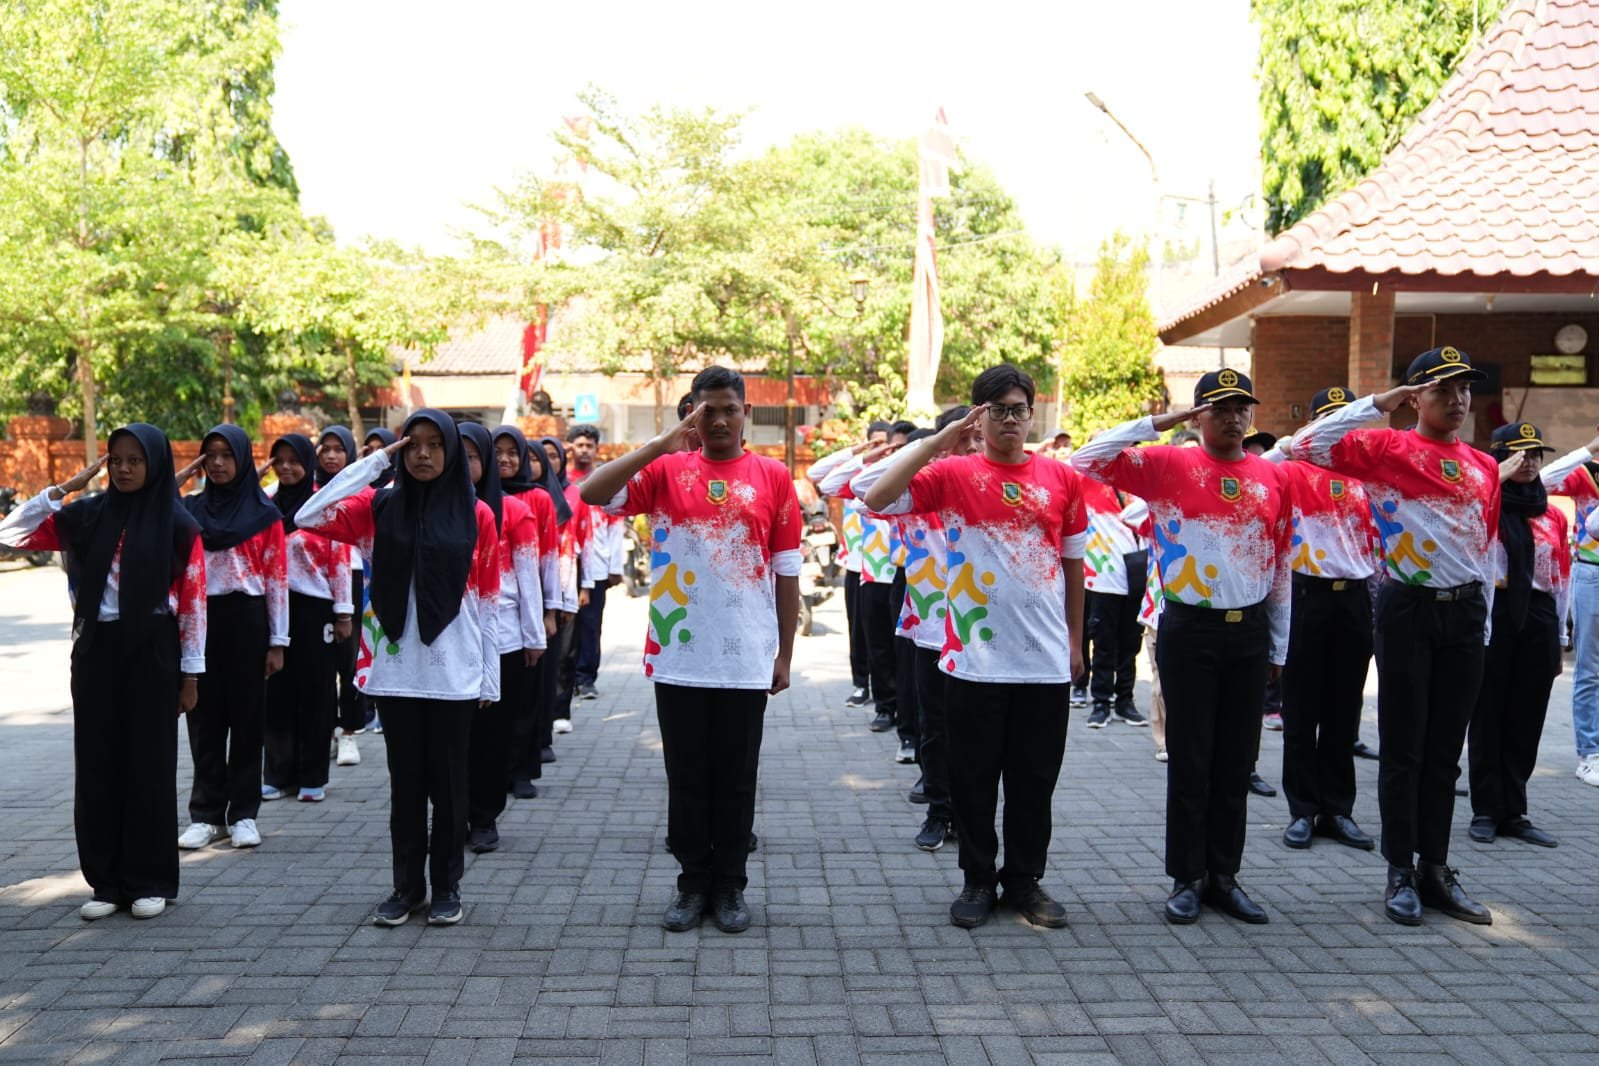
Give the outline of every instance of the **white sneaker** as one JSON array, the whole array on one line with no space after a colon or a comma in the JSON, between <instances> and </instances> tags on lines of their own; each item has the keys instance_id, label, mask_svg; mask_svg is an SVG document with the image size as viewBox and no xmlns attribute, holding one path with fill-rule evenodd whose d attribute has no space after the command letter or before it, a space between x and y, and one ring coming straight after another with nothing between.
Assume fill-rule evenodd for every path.
<instances>
[{"instance_id":1,"label":"white sneaker","mask_svg":"<svg viewBox=\"0 0 1599 1066\"><path fill-rule=\"evenodd\" d=\"M225 835L225 831L220 827L212 824L195 822L189 825L187 829L179 836L177 844L180 849L191 850L202 848Z\"/></svg>"},{"instance_id":2,"label":"white sneaker","mask_svg":"<svg viewBox=\"0 0 1599 1066\"><path fill-rule=\"evenodd\" d=\"M261 842L262 838L254 820L246 818L235 822L231 828L231 843L234 848L246 848L258 846Z\"/></svg>"},{"instance_id":3,"label":"white sneaker","mask_svg":"<svg viewBox=\"0 0 1599 1066\"><path fill-rule=\"evenodd\" d=\"M135 900L131 907L131 915L137 919L148 919L158 916L166 910L167 900L162 897L147 897Z\"/></svg>"},{"instance_id":4,"label":"white sneaker","mask_svg":"<svg viewBox=\"0 0 1599 1066\"><path fill-rule=\"evenodd\" d=\"M361 761L361 756L355 737L348 735L342 735L337 739L336 750L336 766L351 766L358 765Z\"/></svg>"},{"instance_id":5,"label":"white sneaker","mask_svg":"<svg viewBox=\"0 0 1599 1066\"><path fill-rule=\"evenodd\" d=\"M118 905L112 902L95 899L91 899L80 906L80 917L87 921L92 921L107 917L115 913L118 909Z\"/></svg>"},{"instance_id":6,"label":"white sneaker","mask_svg":"<svg viewBox=\"0 0 1599 1066\"><path fill-rule=\"evenodd\" d=\"M1581 760L1576 768L1575 775L1578 779L1589 785L1599 786L1599 753L1588 755Z\"/></svg>"},{"instance_id":7,"label":"white sneaker","mask_svg":"<svg viewBox=\"0 0 1599 1066\"><path fill-rule=\"evenodd\" d=\"M556 719L552 722L552 732L556 734L564 734L571 733L573 729L571 720L566 718Z\"/></svg>"},{"instance_id":8,"label":"white sneaker","mask_svg":"<svg viewBox=\"0 0 1599 1066\"><path fill-rule=\"evenodd\" d=\"M1167 763L1169 758L1166 749L1157 749L1155 757L1158 762Z\"/></svg>"},{"instance_id":9,"label":"white sneaker","mask_svg":"<svg viewBox=\"0 0 1599 1066\"><path fill-rule=\"evenodd\" d=\"M285 791L268 784L263 784L261 790L261 799L265 802L273 801L281 799L286 795Z\"/></svg>"}]
</instances>

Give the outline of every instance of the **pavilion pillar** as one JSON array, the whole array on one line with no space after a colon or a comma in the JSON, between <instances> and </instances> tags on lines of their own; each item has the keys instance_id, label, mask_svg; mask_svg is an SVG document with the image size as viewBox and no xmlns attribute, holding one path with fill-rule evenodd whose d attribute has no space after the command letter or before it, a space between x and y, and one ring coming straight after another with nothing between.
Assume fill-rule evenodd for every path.
<instances>
[{"instance_id":1,"label":"pavilion pillar","mask_svg":"<svg viewBox=\"0 0 1599 1066\"><path fill-rule=\"evenodd\" d=\"M1352 294L1348 341L1347 385L1354 397L1385 391L1393 386L1392 370L1394 353L1395 297L1393 291L1357 291Z\"/></svg>"}]
</instances>

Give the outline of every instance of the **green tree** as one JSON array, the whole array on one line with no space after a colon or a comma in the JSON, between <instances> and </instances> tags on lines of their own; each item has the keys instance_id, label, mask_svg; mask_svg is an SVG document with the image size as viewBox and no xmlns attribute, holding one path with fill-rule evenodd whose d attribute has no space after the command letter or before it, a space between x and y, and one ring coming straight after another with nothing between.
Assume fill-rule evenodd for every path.
<instances>
[{"instance_id":1,"label":"green tree","mask_svg":"<svg viewBox=\"0 0 1599 1066\"><path fill-rule=\"evenodd\" d=\"M1088 297L1075 304L1065 344L1061 353L1061 386L1066 408L1062 421L1077 441L1085 440L1089 433L1145 414L1162 393L1162 379L1152 360L1158 345L1154 318L1147 301L1148 251L1119 232L1102 245Z\"/></svg>"},{"instance_id":2,"label":"green tree","mask_svg":"<svg viewBox=\"0 0 1599 1066\"><path fill-rule=\"evenodd\" d=\"M1251 0L1252 15L1260 28L1258 75L1263 123L1262 152L1268 230L1275 233L1290 226L1362 179L1397 144L1414 118L1431 101L1476 40L1478 27L1490 24L1504 0Z\"/></svg>"}]
</instances>

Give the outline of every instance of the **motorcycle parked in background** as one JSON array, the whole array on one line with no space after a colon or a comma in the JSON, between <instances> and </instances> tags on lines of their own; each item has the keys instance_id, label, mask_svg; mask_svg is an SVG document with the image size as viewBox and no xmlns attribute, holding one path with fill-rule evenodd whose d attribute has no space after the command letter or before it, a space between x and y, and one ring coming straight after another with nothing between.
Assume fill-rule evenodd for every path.
<instances>
[{"instance_id":1,"label":"motorcycle parked in background","mask_svg":"<svg viewBox=\"0 0 1599 1066\"><path fill-rule=\"evenodd\" d=\"M801 605L799 627L800 635L809 636L813 634L813 609L832 595L838 571L837 554L838 537L828 517L824 503L806 510L806 524L801 543L802 561L799 583Z\"/></svg>"},{"instance_id":2,"label":"motorcycle parked in background","mask_svg":"<svg viewBox=\"0 0 1599 1066\"><path fill-rule=\"evenodd\" d=\"M31 565L37 567L49 565L55 553L48 551L31 551L0 546L0 560L24 559ZM0 488L0 519L17 507L18 490L10 487Z\"/></svg>"}]
</instances>

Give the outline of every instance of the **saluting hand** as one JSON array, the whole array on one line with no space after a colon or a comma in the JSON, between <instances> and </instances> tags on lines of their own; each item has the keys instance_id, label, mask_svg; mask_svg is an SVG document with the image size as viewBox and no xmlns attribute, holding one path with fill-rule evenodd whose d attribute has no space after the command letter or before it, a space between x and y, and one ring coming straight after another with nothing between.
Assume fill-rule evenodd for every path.
<instances>
[{"instance_id":1,"label":"saluting hand","mask_svg":"<svg viewBox=\"0 0 1599 1066\"><path fill-rule=\"evenodd\" d=\"M1201 413L1210 409L1212 405L1207 402L1187 409L1179 409L1166 412L1152 417L1152 427L1156 432L1163 433L1191 420Z\"/></svg>"},{"instance_id":2,"label":"saluting hand","mask_svg":"<svg viewBox=\"0 0 1599 1066\"><path fill-rule=\"evenodd\" d=\"M981 433L980 427L987 410L988 404L975 404L963 419L948 424L930 439L934 442L933 449L938 452L949 452L954 450L969 433Z\"/></svg>"},{"instance_id":3,"label":"saluting hand","mask_svg":"<svg viewBox=\"0 0 1599 1066\"><path fill-rule=\"evenodd\" d=\"M1392 413L1407 403L1410 398L1418 396L1431 386L1432 382L1423 382L1412 385L1401 385L1373 397L1374 406L1382 413Z\"/></svg>"},{"instance_id":4,"label":"saluting hand","mask_svg":"<svg viewBox=\"0 0 1599 1066\"><path fill-rule=\"evenodd\" d=\"M181 490L184 485L198 473L204 462L204 454L198 456L175 474L176 486Z\"/></svg>"},{"instance_id":5,"label":"saluting hand","mask_svg":"<svg viewBox=\"0 0 1599 1066\"><path fill-rule=\"evenodd\" d=\"M708 406L704 401L695 406L681 422L656 438L656 442L664 454L696 450L700 447L699 423Z\"/></svg>"},{"instance_id":6,"label":"saluting hand","mask_svg":"<svg viewBox=\"0 0 1599 1066\"><path fill-rule=\"evenodd\" d=\"M256 469L257 481L264 480L268 473L272 471L273 467L273 463L270 458Z\"/></svg>"},{"instance_id":7,"label":"saluting hand","mask_svg":"<svg viewBox=\"0 0 1599 1066\"><path fill-rule=\"evenodd\" d=\"M892 454L899 449L900 445L895 445L884 441L870 445L862 457L862 464L867 467L887 456Z\"/></svg>"},{"instance_id":8,"label":"saluting hand","mask_svg":"<svg viewBox=\"0 0 1599 1066\"><path fill-rule=\"evenodd\" d=\"M108 461L110 455L104 453L96 461L56 486L64 497L69 494L83 490L104 468Z\"/></svg>"},{"instance_id":9,"label":"saluting hand","mask_svg":"<svg viewBox=\"0 0 1599 1066\"><path fill-rule=\"evenodd\" d=\"M411 439L409 435L398 438L393 444L385 446L384 451L391 459L408 445Z\"/></svg>"},{"instance_id":10,"label":"saluting hand","mask_svg":"<svg viewBox=\"0 0 1599 1066\"><path fill-rule=\"evenodd\" d=\"M1524 451L1515 451L1499 464L1499 482L1502 484L1512 479L1525 466L1528 453Z\"/></svg>"}]
</instances>

